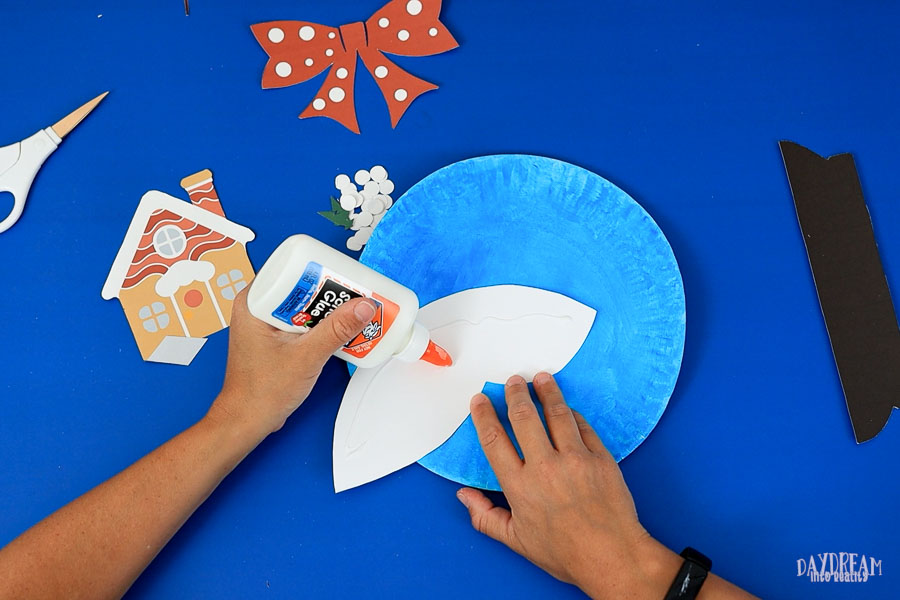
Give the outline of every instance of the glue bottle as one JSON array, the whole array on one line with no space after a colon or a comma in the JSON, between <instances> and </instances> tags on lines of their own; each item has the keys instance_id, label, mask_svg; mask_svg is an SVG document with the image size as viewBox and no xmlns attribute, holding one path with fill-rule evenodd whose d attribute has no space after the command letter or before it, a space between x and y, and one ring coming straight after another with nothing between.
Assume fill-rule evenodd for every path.
<instances>
[{"instance_id":1,"label":"glue bottle","mask_svg":"<svg viewBox=\"0 0 900 600\"><path fill-rule=\"evenodd\" d=\"M415 320L420 303L414 292L342 253L306 235L299 234L287 238L272 254L255 277L248 294L248 307L253 316L281 330L296 333L304 333L318 324L340 305L352 299L365 296L376 304L375 316L362 332L333 355L362 368L374 367L393 357L403 361L413 362L421 359L438 366L449 366L453 361L445 350L430 340L429 330Z\"/></svg>"}]
</instances>

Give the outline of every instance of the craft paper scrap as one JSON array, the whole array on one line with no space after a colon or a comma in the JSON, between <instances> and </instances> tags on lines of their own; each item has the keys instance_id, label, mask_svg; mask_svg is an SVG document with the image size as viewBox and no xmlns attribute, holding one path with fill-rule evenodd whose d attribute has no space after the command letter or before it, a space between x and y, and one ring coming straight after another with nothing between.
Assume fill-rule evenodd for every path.
<instances>
[{"instance_id":1,"label":"craft paper scrap","mask_svg":"<svg viewBox=\"0 0 900 600\"><path fill-rule=\"evenodd\" d=\"M347 241L347 248L353 251L360 251L368 241L374 229L393 204L391 194L395 190L393 182L389 179L387 170L383 166L377 165L368 170L363 169L356 172L353 181L347 174L338 174L335 179L335 187L340 193L340 199L331 198L331 211L322 211L318 213L333 223L356 232Z\"/></svg>"},{"instance_id":2,"label":"craft paper scrap","mask_svg":"<svg viewBox=\"0 0 900 600\"><path fill-rule=\"evenodd\" d=\"M388 106L393 128L417 96L438 87L407 72L386 58L383 53L405 56L428 56L455 49L459 45L439 19L442 0L392 0L365 21L346 24L337 28L304 21L272 21L252 25L252 32L269 57L262 76L263 89L284 87L307 81L330 68L323 85L299 118L321 116L333 119L356 133L360 133L355 109L354 84L358 54L379 87Z\"/></svg>"},{"instance_id":3,"label":"craft paper scrap","mask_svg":"<svg viewBox=\"0 0 900 600\"><path fill-rule=\"evenodd\" d=\"M252 231L226 218L209 170L204 170L181 181L190 198L188 202L157 191L149 191L142 197L102 290L103 299L118 298L144 360L183 365L189 364L200 350L207 336L229 326L233 299L252 280L254 273L244 245L255 237Z\"/></svg>"},{"instance_id":4,"label":"craft paper scrap","mask_svg":"<svg viewBox=\"0 0 900 600\"><path fill-rule=\"evenodd\" d=\"M466 290L436 300L420 309L417 320L430 330L433 341L447 350L454 359L452 367L439 367L420 361L411 363L394 360L374 369L357 369L351 378L337 416L333 446L333 467L335 490L339 492L377 479L417 461L447 440L468 416L470 398L482 390L486 382L501 383L515 373L529 381L541 370L555 373L563 369L576 354L589 333L595 317L595 310L561 294L524 286L499 285Z\"/></svg>"},{"instance_id":5,"label":"craft paper scrap","mask_svg":"<svg viewBox=\"0 0 900 600\"><path fill-rule=\"evenodd\" d=\"M825 158L794 142L782 141L780 145L822 312L824 317L857 444L872 439L883 429L895 407L900 408L900 331L885 274L878 251L870 215L866 205L852 155L844 153Z\"/></svg>"}]
</instances>

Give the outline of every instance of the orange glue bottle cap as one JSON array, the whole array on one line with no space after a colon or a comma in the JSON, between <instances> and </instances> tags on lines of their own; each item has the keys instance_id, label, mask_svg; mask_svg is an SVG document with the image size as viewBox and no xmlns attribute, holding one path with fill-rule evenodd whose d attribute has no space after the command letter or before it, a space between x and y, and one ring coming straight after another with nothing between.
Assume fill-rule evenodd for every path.
<instances>
[{"instance_id":1,"label":"orange glue bottle cap","mask_svg":"<svg viewBox=\"0 0 900 600\"><path fill-rule=\"evenodd\" d=\"M434 365L443 367L452 365L452 359L447 351L443 348L431 341L429 331L421 324L415 321L409 339L404 348L399 352L395 354L396 358L402 361L411 362L422 360Z\"/></svg>"},{"instance_id":2,"label":"orange glue bottle cap","mask_svg":"<svg viewBox=\"0 0 900 600\"><path fill-rule=\"evenodd\" d=\"M452 358L446 350L432 341L429 342L425 352L421 357L422 360L437 366L451 366L453 363Z\"/></svg>"}]
</instances>

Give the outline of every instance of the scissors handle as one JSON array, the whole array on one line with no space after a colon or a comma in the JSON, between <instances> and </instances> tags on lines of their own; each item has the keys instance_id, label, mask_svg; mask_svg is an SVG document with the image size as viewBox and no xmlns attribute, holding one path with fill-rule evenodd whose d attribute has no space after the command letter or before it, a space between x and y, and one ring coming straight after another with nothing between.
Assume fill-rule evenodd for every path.
<instances>
[{"instance_id":1,"label":"scissors handle","mask_svg":"<svg viewBox=\"0 0 900 600\"><path fill-rule=\"evenodd\" d=\"M0 233L4 232L17 222L23 211L26 199L32 183L37 173L47 158L58 146L61 140L51 128L47 128L22 141L0 149L0 192L10 192L14 199L14 204L10 213L4 220L0 221Z\"/></svg>"}]
</instances>

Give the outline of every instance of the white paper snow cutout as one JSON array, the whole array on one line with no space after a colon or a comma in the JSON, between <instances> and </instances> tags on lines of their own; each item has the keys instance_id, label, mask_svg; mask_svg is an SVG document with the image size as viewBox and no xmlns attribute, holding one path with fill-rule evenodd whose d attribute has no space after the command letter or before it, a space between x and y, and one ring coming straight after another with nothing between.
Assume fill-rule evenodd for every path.
<instances>
[{"instance_id":1,"label":"white paper snow cutout","mask_svg":"<svg viewBox=\"0 0 900 600\"><path fill-rule=\"evenodd\" d=\"M422 361L411 363L392 360L380 367L356 370L344 395L336 421L333 448L333 470L335 490L339 492L377 479L417 461L447 440L468 416L471 397L482 390L486 382L504 383L510 375L519 374L529 382L539 371L558 372L575 356L590 331L596 313L594 309L560 294L523 286L502 285L466 290L437 300L420 309L418 320L430 330L433 341L449 352L455 363L449 367L438 367Z\"/></svg>"}]
</instances>

